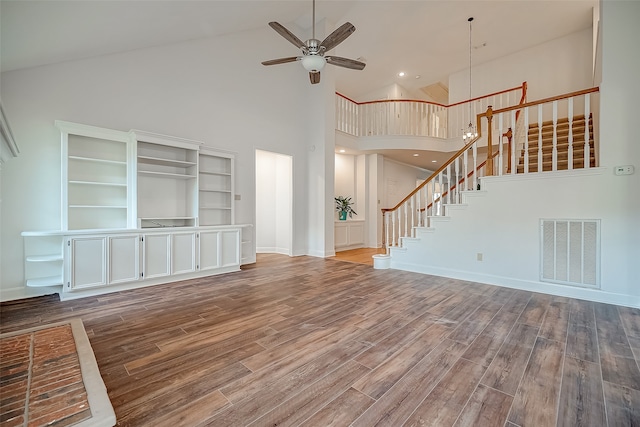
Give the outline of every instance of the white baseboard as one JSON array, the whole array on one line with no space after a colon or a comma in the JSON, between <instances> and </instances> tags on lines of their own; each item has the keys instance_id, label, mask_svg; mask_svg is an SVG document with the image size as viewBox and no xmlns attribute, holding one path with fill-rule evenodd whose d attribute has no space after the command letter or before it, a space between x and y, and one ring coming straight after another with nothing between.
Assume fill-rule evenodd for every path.
<instances>
[{"instance_id":1,"label":"white baseboard","mask_svg":"<svg viewBox=\"0 0 640 427\"><path fill-rule=\"evenodd\" d=\"M5 289L0 290L0 302L4 302L16 300L36 297L55 294L61 294L62 286L54 287L30 288L25 286L20 287L16 287Z\"/></svg>"},{"instance_id":2,"label":"white baseboard","mask_svg":"<svg viewBox=\"0 0 640 427\"><path fill-rule=\"evenodd\" d=\"M394 261L392 256L391 263L391 268L396 269L474 282L522 290L585 300L602 303L611 304L635 308L640 308L640 298L631 298L627 295L606 292L601 290L568 286L535 281L528 281L499 276L489 275L435 267Z\"/></svg>"}]
</instances>

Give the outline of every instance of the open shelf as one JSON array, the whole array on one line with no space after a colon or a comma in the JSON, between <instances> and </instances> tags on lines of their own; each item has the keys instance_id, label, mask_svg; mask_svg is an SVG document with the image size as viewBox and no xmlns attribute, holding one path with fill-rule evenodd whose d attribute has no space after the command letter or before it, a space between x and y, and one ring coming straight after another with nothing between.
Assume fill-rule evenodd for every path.
<instances>
[{"instance_id":1,"label":"open shelf","mask_svg":"<svg viewBox=\"0 0 640 427\"><path fill-rule=\"evenodd\" d=\"M32 279L26 280L26 287L40 287L59 286L63 286L63 280L61 276L50 276L48 277L43 277Z\"/></svg>"},{"instance_id":2,"label":"open shelf","mask_svg":"<svg viewBox=\"0 0 640 427\"><path fill-rule=\"evenodd\" d=\"M204 189L202 188L198 190L202 192L224 193L231 193L231 191L230 190L218 189Z\"/></svg>"},{"instance_id":3,"label":"open shelf","mask_svg":"<svg viewBox=\"0 0 640 427\"><path fill-rule=\"evenodd\" d=\"M231 173L225 172L218 172L201 170L200 169L199 173L205 175L210 175L227 176L231 176Z\"/></svg>"},{"instance_id":4,"label":"open shelf","mask_svg":"<svg viewBox=\"0 0 640 427\"><path fill-rule=\"evenodd\" d=\"M145 164L166 166L184 168L194 166L198 163L189 161L176 160L164 158L145 156L138 156L138 163Z\"/></svg>"},{"instance_id":5,"label":"open shelf","mask_svg":"<svg viewBox=\"0 0 640 427\"><path fill-rule=\"evenodd\" d=\"M63 259L62 255L55 253L57 254L39 255L27 256L26 259L27 262L51 262L62 261Z\"/></svg>"},{"instance_id":6,"label":"open shelf","mask_svg":"<svg viewBox=\"0 0 640 427\"><path fill-rule=\"evenodd\" d=\"M196 217L160 217L158 218L139 218L138 221L139 228L143 229L146 228L157 228L180 227L192 227L196 226Z\"/></svg>"},{"instance_id":7,"label":"open shelf","mask_svg":"<svg viewBox=\"0 0 640 427\"><path fill-rule=\"evenodd\" d=\"M121 165L125 165L128 163L125 161L121 161L111 160L99 158L90 157L76 156L69 155L67 159L73 160L77 160L86 162L90 162L108 164Z\"/></svg>"},{"instance_id":8,"label":"open shelf","mask_svg":"<svg viewBox=\"0 0 640 427\"><path fill-rule=\"evenodd\" d=\"M145 175L153 177L163 178L178 179L192 179L197 177L195 175L175 173L165 172L148 171L140 170L138 173L141 175Z\"/></svg>"},{"instance_id":9,"label":"open shelf","mask_svg":"<svg viewBox=\"0 0 640 427\"><path fill-rule=\"evenodd\" d=\"M101 186L119 187L123 187L126 188L128 184L122 183L98 182L94 181L83 181L72 180L68 181L69 184L80 185Z\"/></svg>"}]
</instances>

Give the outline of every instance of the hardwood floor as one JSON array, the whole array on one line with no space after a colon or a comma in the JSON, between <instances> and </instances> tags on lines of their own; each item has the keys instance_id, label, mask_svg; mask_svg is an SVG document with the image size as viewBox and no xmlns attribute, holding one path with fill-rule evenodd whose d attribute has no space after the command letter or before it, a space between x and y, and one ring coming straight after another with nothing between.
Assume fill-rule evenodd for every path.
<instances>
[{"instance_id":1,"label":"hardwood floor","mask_svg":"<svg viewBox=\"0 0 640 427\"><path fill-rule=\"evenodd\" d=\"M236 273L63 302L52 296L1 304L1 331L6 332L75 317L83 320L120 426L325 426L332 425L375 426L640 426L640 310L589 302L400 271L373 269L369 266L329 259L259 254L257 264Z\"/></svg>"},{"instance_id":2,"label":"hardwood floor","mask_svg":"<svg viewBox=\"0 0 640 427\"><path fill-rule=\"evenodd\" d=\"M346 261L351 262L373 266L373 260L372 256L376 254L383 254L387 251L383 248L362 248L360 249L355 249L344 251L336 252L336 256L329 259L334 259L342 261Z\"/></svg>"}]
</instances>

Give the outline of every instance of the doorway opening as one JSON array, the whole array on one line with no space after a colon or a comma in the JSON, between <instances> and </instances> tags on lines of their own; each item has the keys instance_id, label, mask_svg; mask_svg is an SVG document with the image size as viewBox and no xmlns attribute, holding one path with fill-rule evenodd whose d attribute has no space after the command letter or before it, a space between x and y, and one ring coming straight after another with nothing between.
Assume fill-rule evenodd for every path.
<instances>
[{"instance_id":1,"label":"doorway opening","mask_svg":"<svg viewBox=\"0 0 640 427\"><path fill-rule=\"evenodd\" d=\"M293 205L292 186L292 156L260 150L256 150L255 162L256 166L256 253L277 253L292 256L293 252L292 245L292 209Z\"/></svg>"}]
</instances>

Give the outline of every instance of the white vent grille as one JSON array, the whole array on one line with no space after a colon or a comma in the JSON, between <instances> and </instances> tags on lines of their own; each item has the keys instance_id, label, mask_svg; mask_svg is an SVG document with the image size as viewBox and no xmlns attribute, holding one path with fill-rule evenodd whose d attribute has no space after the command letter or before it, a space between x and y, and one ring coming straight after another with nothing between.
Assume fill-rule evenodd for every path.
<instances>
[{"instance_id":1,"label":"white vent grille","mask_svg":"<svg viewBox=\"0 0 640 427\"><path fill-rule=\"evenodd\" d=\"M556 219L542 219L540 223L541 254L540 281L585 287L600 288L599 278L600 274L600 220Z\"/></svg>"}]
</instances>

